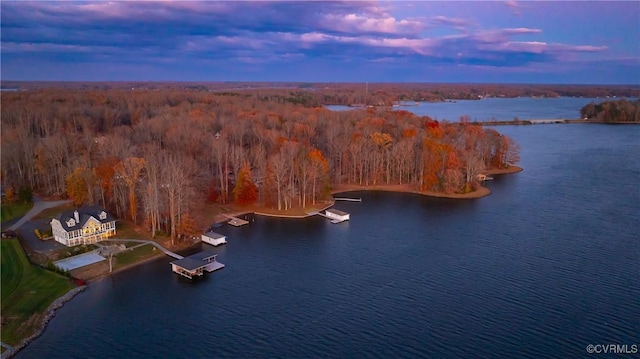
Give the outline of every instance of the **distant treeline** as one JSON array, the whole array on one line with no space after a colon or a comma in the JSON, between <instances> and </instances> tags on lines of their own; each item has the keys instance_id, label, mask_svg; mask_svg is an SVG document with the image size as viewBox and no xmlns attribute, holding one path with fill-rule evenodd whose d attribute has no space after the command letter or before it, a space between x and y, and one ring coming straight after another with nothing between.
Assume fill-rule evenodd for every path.
<instances>
[{"instance_id":1,"label":"distant treeline","mask_svg":"<svg viewBox=\"0 0 640 359\"><path fill-rule=\"evenodd\" d=\"M44 195L69 196L77 205L95 203L103 205L119 217L145 224L151 233L166 231L175 239L198 230L194 223L201 214L200 208L207 202L250 204L256 202L279 209L303 206L327 198L331 187L344 184L374 185L403 184L419 191L463 193L478 187L477 175L489 168L502 168L519 160L518 145L497 131L468 123L439 122L407 112L378 108L339 112L305 107L300 97L296 101L282 100L292 97L291 90L247 91L234 95L229 91L219 93L193 90L55 90L5 92L1 99L1 125L2 187L15 189L27 186Z\"/></svg>"},{"instance_id":2,"label":"distant treeline","mask_svg":"<svg viewBox=\"0 0 640 359\"><path fill-rule=\"evenodd\" d=\"M640 100L633 101L629 101L625 99L614 101L608 101L597 104L592 102L585 106L581 110L581 117L594 121L609 123L625 123L636 122L640 123Z\"/></svg>"},{"instance_id":3,"label":"distant treeline","mask_svg":"<svg viewBox=\"0 0 640 359\"><path fill-rule=\"evenodd\" d=\"M1 87L22 90L59 89L84 90L108 90L112 89L156 91L177 90L212 92L233 96L241 93L266 98L284 103L300 104L306 107L315 107L325 105L345 105L390 106L399 101L437 101L467 99L475 100L490 97L512 98L517 97L614 97L640 97L640 86L628 85L551 85L529 84L458 84L436 83L327 83L241 82L63 82L10 82L4 81Z\"/></svg>"}]
</instances>

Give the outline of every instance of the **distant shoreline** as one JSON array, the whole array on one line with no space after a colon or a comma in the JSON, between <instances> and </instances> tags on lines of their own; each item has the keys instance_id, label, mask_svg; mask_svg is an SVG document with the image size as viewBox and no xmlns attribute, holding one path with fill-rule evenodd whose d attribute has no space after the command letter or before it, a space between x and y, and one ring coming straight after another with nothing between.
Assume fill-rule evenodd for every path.
<instances>
[{"instance_id":1,"label":"distant shoreline","mask_svg":"<svg viewBox=\"0 0 640 359\"><path fill-rule=\"evenodd\" d=\"M519 120L474 121L469 123L474 125L489 126L517 125L529 125L552 124L634 124L638 125L640 122L624 121L611 122L580 119L565 119L560 118L556 119L541 119Z\"/></svg>"}]
</instances>

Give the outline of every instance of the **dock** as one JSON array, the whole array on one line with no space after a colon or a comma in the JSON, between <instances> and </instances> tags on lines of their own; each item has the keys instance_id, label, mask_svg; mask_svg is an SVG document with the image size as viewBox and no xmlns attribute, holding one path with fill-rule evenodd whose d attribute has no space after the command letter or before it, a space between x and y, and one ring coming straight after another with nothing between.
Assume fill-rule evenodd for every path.
<instances>
[{"instance_id":1,"label":"dock","mask_svg":"<svg viewBox=\"0 0 640 359\"><path fill-rule=\"evenodd\" d=\"M183 259L184 257L180 255L169 250L158 243L154 241L148 240L127 239L123 241L145 244L150 244L152 245L167 255L171 257L180 260L178 259Z\"/></svg>"},{"instance_id":2,"label":"dock","mask_svg":"<svg viewBox=\"0 0 640 359\"><path fill-rule=\"evenodd\" d=\"M328 209L324 213L315 211L313 212L308 212L309 215L318 215L328 219L334 224L340 223L349 220L349 214L345 212L340 211L333 209Z\"/></svg>"},{"instance_id":3,"label":"dock","mask_svg":"<svg viewBox=\"0 0 640 359\"><path fill-rule=\"evenodd\" d=\"M337 201L343 201L358 202L362 202L362 199L360 198L351 198L339 197L335 197L334 200Z\"/></svg>"},{"instance_id":4,"label":"dock","mask_svg":"<svg viewBox=\"0 0 640 359\"><path fill-rule=\"evenodd\" d=\"M248 224L249 222L245 220L235 217L227 215L223 215L230 220L226 223L228 223L233 226L237 227Z\"/></svg>"},{"instance_id":5,"label":"dock","mask_svg":"<svg viewBox=\"0 0 640 359\"><path fill-rule=\"evenodd\" d=\"M203 276L204 271L211 272L224 268L226 266L216 260L217 255L207 251L203 251L170 263L174 272L187 278L192 279L197 276Z\"/></svg>"}]
</instances>

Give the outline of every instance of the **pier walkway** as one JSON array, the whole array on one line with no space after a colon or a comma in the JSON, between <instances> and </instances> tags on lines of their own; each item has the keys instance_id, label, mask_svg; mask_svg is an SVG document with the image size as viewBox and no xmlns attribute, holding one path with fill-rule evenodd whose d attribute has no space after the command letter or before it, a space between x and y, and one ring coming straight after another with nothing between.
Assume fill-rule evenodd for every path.
<instances>
[{"instance_id":1,"label":"pier walkway","mask_svg":"<svg viewBox=\"0 0 640 359\"><path fill-rule=\"evenodd\" d=\"M118 241L125 241L132 242L149 244L153 245L167 255L176 259L183 259L184 257L167 249L158 243L150 240L125 239L113 239L111 240Z\"/></svg>"},{"instance_id":2,"label":"pier walkway","mask_svg":"<svg viewBox=\"0 0 640 359\"><path fill-rule=\"evenodd\" d=\"M358 202L362 202L362 199L360 198L349 198L339 197L335 197L334 200L337 201L343 201Z\"/></svg>"}]
</instances>

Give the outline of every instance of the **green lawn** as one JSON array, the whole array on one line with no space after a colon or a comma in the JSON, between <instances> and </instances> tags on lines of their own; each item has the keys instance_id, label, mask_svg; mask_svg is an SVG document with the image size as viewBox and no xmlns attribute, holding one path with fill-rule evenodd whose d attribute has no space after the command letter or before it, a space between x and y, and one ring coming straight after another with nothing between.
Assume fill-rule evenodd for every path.
<instances>
[{"instance_id":1,"label":"green lawn","mask_svg":"<svg viewBox=\"0 0 640 359\"><path fill-rule=\"evenodd\" d=\"M42 319L42 314L53 301L76 286L67 278L31 264L28 260L18 240L1 240L1 259L0 263L1 277L1 302L2 322L1 340L10 345L15 345L22 339L34 333L40 326Z\"/></svg>"},{"instance_id":2,"label":"green lawn","mask_svg":"<svg viewBox=\"0 0 640 359\"><path fill-rule=\"evenodd\" d=\"M158 243L162 243L170 238L165 234L157 231L155 238L152 238L151 233L141 227L137 227L133 225L130 221L118 220L116 222L116 235L111 240L126 239L135 239L150 240L154 241Z\"/></svg>"},{"instance_id":3,"label":"green lawn","mask_svg":"<svg viewBox=\"0 0 640 359\"><path fill-rule=\"evenodd\" d=\"M33 207L33 202L25 203L19 201L12 203L2 203L0 213L0 221L5 222L13 219L22 217L25 214Z\"/></svg>"},{"instance_id":4,"label":"green lawn","mask_svg":"<svg viewBox=\"0 0 640 359\"><path fill-rule=\"evenodd\" d=\"M120 268L141 261L158 255L163 253L154 246L150 244L146 244L139 247L132 249L127 250L115 256L114 269Z\"/></svg>"}]
</instances>

